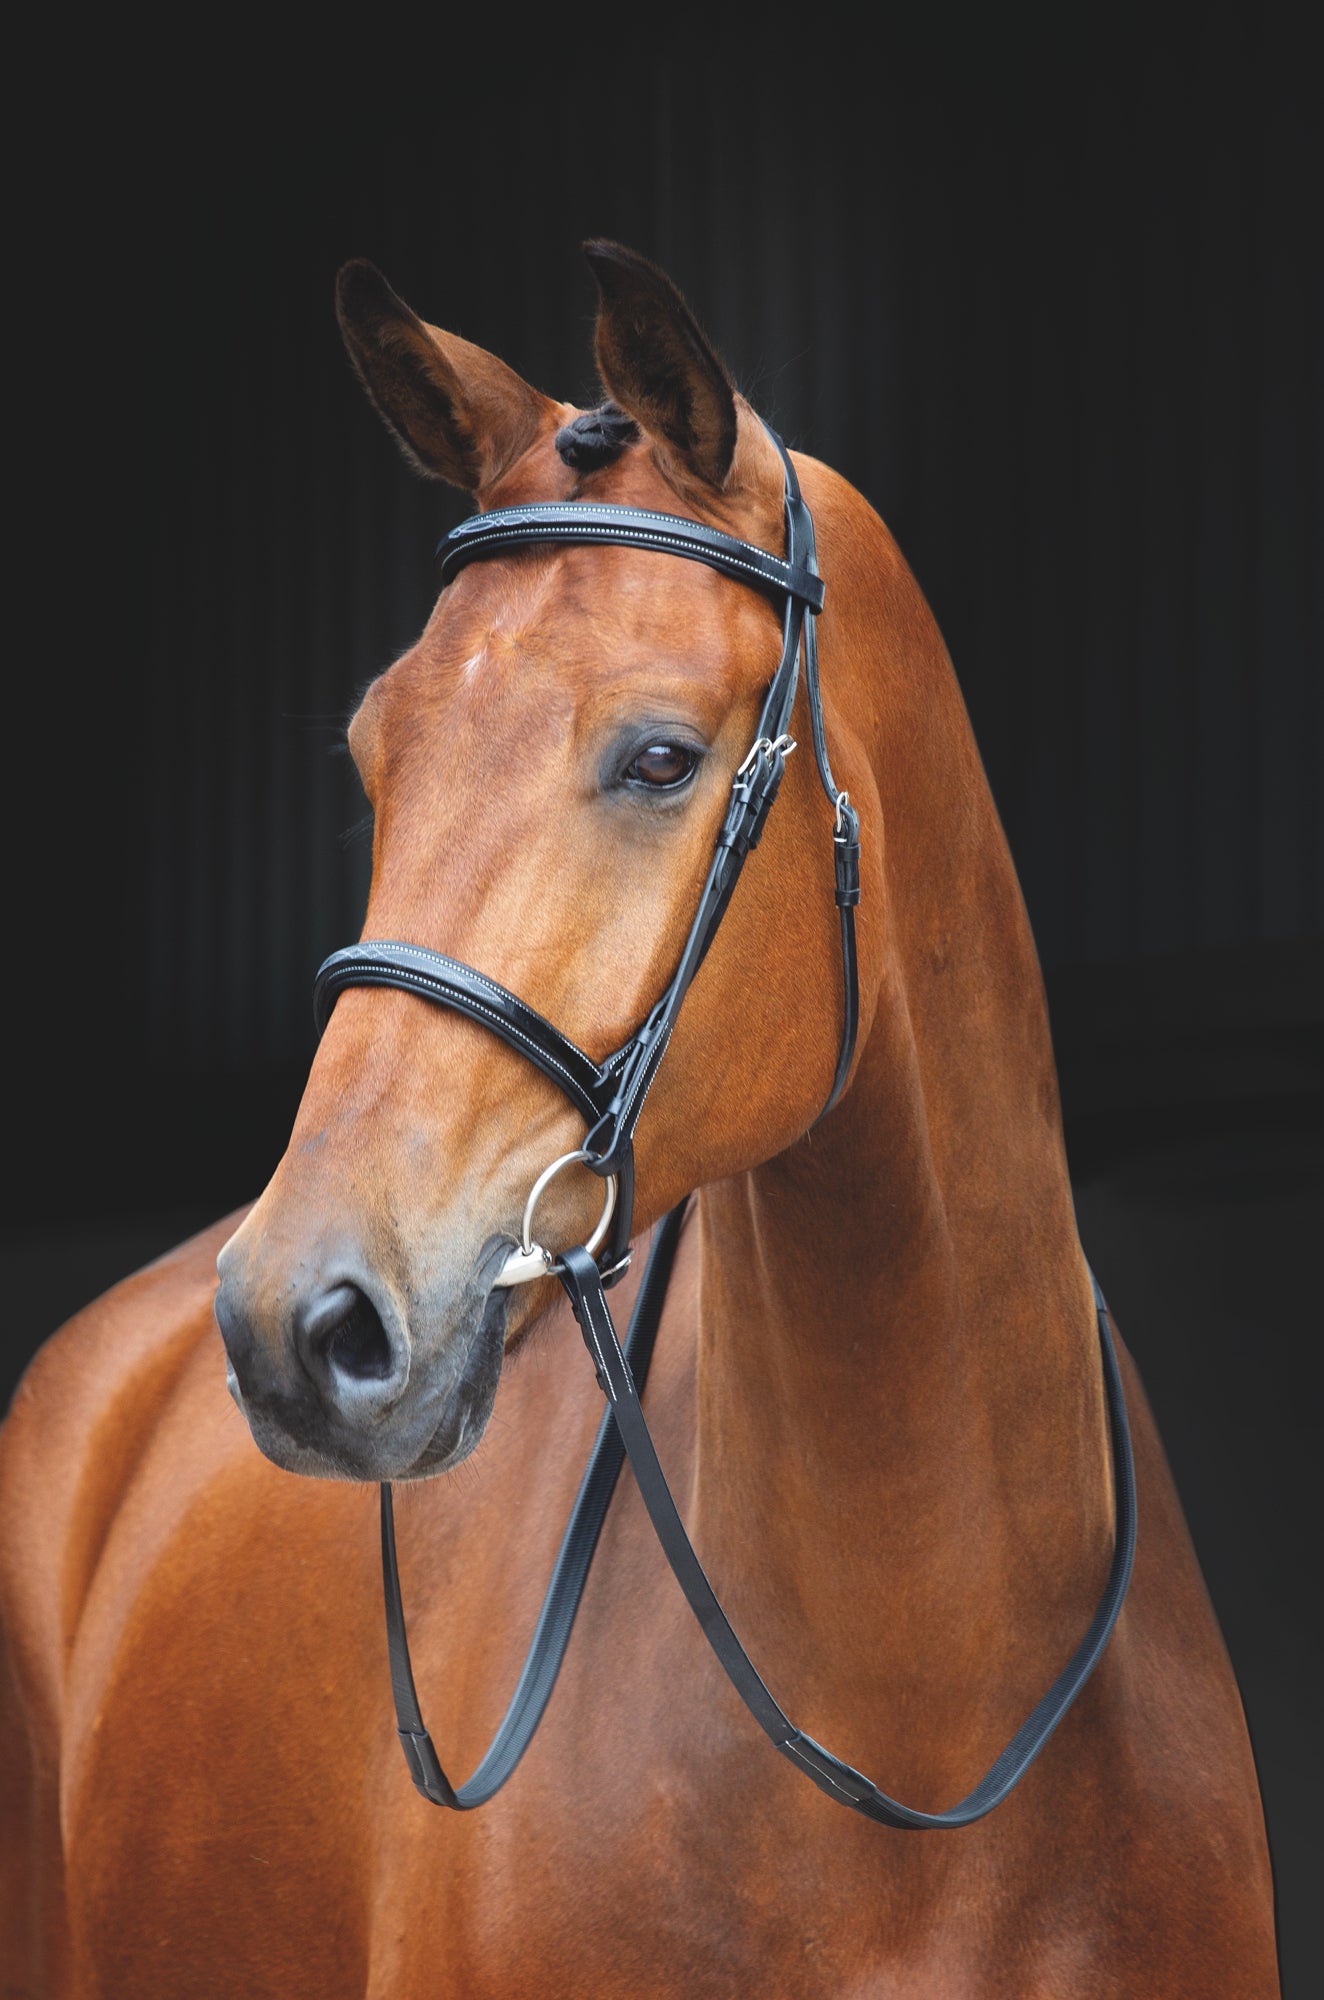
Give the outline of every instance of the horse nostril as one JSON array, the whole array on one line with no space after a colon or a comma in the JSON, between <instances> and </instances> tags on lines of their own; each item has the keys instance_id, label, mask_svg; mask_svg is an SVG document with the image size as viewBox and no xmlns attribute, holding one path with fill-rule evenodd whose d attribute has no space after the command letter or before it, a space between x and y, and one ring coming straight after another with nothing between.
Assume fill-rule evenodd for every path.
<instances>
[{"instance_id":1,"label":"horse nostril","mask_svg":"<svg viewBox=\"0 0 1324 2000\"><path fill-rule=\"evenodd\" d=\"M371 1301L353 1284L344 1283L321 1295L301 1317L299 1345L307 1363L316 1374L329 1375L333 1381L356 1384L385 1381L397 1372L397 1361L382 1321Z\"/></svg>"}]
</instances>

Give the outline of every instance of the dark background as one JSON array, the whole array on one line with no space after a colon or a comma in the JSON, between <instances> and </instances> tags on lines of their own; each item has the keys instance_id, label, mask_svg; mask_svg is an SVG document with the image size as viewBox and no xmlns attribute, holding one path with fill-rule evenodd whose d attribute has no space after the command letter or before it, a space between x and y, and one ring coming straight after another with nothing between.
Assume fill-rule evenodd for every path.
<instances>
[{"instance_id":1,"label":"dark background","mask_svg":"<svg viewBox=\"0 0 1324 2000\"><path fill-rule=\"evenodd\" d=\"M535 24L479 8L464 31L398 19L303 41L271 19L43 52L49 148L27 158L10 241L10 502L19 519L7 733L11 867L9 1187L0 1260L8 1294L0 1398L58 1320L125 1271L259 1190L279 1155L313 1046L309 982L323 954L357 935L367 874L361 802L340 738L356 689L414 636L431 603L430 546L461 506L412 480L352 381L331 313L333 272L349 255L371 256L422 314L494 349L547 393L591 401L593 285L577 244L608 233L657 258L681 284L749 397L789 438L851 476L890 522L946 633L1018 864L1049 986L1083 1241L1148 1381L1248 1706L1278 1875L1287 1993L1317 1990L1319 1842L1310 1829L1318 1649L1313 1522L1318 1305L1305 1257L1319 1236L1321 955L1321 147L1317 76L1303 9L967 9L945 2L911 10L564 15Z\"/></svg>"}]
</instances>

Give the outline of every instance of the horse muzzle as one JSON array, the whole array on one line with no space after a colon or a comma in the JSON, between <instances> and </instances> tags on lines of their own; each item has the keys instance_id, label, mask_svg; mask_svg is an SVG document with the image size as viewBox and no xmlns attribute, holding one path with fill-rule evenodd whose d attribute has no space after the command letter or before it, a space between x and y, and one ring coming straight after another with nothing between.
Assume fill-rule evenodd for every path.
<instances>
[{"instance_id":1,"label":"horse muzzle","mask_svg":"<svg viewBox=\"0 0 1324 2000\"><path fill-rule=\"evenodd\" d=\"M431 1476L459 1463L478 1444L490 1415L503 1359L509 1292L492 1285L510 1251L508 1238L487 1248L471 1281L434 1299L412 1289L407 1304L393 1286L343 1256L331 1261L301 1258L292 1272L282 1272L242 1240L242 1230L220 1253L215 1314L227 1356L227 1385L260 1450L282 1469L314 1476L373 1481Z\"/></svg>"}]
</instances>

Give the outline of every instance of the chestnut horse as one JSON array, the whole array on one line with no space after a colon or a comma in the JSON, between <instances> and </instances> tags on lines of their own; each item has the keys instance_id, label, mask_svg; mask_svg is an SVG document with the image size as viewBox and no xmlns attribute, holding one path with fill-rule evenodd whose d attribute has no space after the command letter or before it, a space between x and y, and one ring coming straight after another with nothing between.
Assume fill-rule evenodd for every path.
<instances>
[{"instance_id":1,"label":"chestnut horse","mask_svg":"<svg viewBox=\"0 0 1324 2000\"><path fill-rule=\"evenodd\" d=\"M723 1996L1268 1996L1277 1992L1270 1871L1255 1772L1236 1687L1135 1370L1122 1355L1139 1499L1131 1588L1099 1665L1040 1757L996 1811L959 1831L903 1831L858 1817L775 1754L734 1695L667 1571L629 1475L615 1492L555 1693L512 1780L477 1813L438 1812L410 1787L388 1708L373 1481L392 1480L417 1688L448 1770L472 1770L509 1699L603 1401L555 1280L493 1287L541 1169L583 1142L584 1121L547 1076L478 1022L402 991L350 987L330 1015L287 1150L261 1199L118 1286L60 1330L27 1371L2 1438L6 1994L508 2000ZM1077 1646L1104 1589L1114 1541L1114 1467L1091 1281L1076 1233L1041 980L1022 899L949 662L928 607L880 519L839 475L797 455L827 593L819 629L828 743L862 824L858 1044L845 1094L819 1123L838 1059L844 993L826 802L802 750L684 1006L638 1127L636 1241L692 1193L645 1400L662 1459L708 1576L769 1685L813 1735L919 1809L950 1807L1000 1752ZM517 993L599 1062L641 1023L674 972L782 638L770 593L657 548L541 544L474 561L445 588L421 638L368 689L348 735L376 820L366 935L441 951ZM498 359L421 321L366 264L341 273L340 322L367 392L415 466L495 507L589 502L670 512L774 552L785 546L782 460L668 278L630 251L594 244L603 407L591 416L538 394ZM578 1165L549 1187L538 1215L545 1241L580 1245L598 1218L603 1184ZM810 738L802 684L793 733Z\"/></svg>"}]
</instances>

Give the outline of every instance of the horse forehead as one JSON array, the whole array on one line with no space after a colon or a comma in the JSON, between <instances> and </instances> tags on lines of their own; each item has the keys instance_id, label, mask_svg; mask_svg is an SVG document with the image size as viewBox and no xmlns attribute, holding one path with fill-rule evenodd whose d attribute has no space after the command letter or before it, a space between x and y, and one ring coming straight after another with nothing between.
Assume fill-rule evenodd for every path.
<instances>
[{"instance_id":1,"label":"horse forehead","mask_svg":"<svg viewBox=\"0 0 1324 2000\"><path fill-rule=\"evenodd\" d=\"M703 565L655 552L616 545L524 551L516 559L471 565L442 596L425 633L379 688L377 726L397 717L408 728L429 712L453 722L458 712L475 709L488 727L507 717L516 723L521 712L555 711L568 719L584 708L639 693L726 703L765 681L777 655L780 627L774 607L757 593Z\"/></svg>"}]
</instances>

